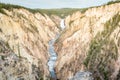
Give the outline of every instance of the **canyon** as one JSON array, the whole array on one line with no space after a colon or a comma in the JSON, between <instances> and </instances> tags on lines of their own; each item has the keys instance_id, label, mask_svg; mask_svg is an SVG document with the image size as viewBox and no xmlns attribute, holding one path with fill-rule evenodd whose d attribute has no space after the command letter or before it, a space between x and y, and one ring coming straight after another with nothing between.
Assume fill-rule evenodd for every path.
<instances>
[{"instance_id":1,"label":"canyon","mask_svg":"<svg viewBox=\"0 0 120 80\"><path fill-rule=\"evenodd\" d=\"M44 16L39 13L36 13L34 14L27 10L23 8L19 9L14 8L11 10L3 9L6 14L4 14L0 13L0 28L1 32L0 33L0 39L2 44L3 42L3 45L1 45L1 56L5 58L6 61L7 55L13 53L14 53L18 59L19 60L19 58L26 61L28 62L20 63L19 61L15 64L15 62L14 65L16 65L15 68L17 67L19 69L24 71L24 67L26 71L27 69L26 75L25 77L25 73L21 72L21 74L17 76L17 70L15 70L16 73L12 73L14 72L14 67L11 66L10 62L7 60L9 63L5 62L3 62L9 64L9 66L7 67L0 66L2 69L2 75L5 75L5 77L11 80L15 80L18 78L16 77L22 78L26 80L28 75L30 76L33 74L36 74L36 76L34 75L33 78L29 77L27 78L31 80L36 80L36 78L37 76L37 79L41 79L43 78L45 79L50 77L50 75L47 64L50 55L48 53L49 46L48 43L51 39L55 37L56 35L60 30L58 27L57 22L59 23L60 19L59 17L55 17L51 19L50 17L45 14ZM26 65L26 67L23 66L23 69L22 68L20 65ZM35 73L34 71L34 67L37 69ZM11 59L13 62L15 61L12 57ZM0 64L2 65L2 63L4 60L2 60ZM10 49L7 52L6 48ZM10 79L9 76L14 77ZM54 20L58 20L55 23ZM17 64L17 63L20 64L18 67ZM12 71L10 72L11 69L13 69L13 72ZM11 73L6 73L9 72ZM0 80L2 80L1 78Z\"/></svg>"},{"instance_id":2,"label":"canyon","mask_svg":"<svg viewBox=\"0 0 120 80\"><path fill-rule=\"evenodd\" d=\"M73 13L73 14L66 17L65 22L66 27L64 31L61 34L59 38L56 42L55 45L55 49L58 55L58 58L55 67L56 72L58 79L62 80L66 80L71 78L71 76L73 76L79 71L89 71L92 73L95 80L119 80L120 78L119 73L120 75L120 45L119 47L120 41L120 3L114 3L116 4L106 5L90 8L83 13L79 12Z\"/></svg>"},{"instance_id":3,"label":"canyon","mask_svg":"<svg viewBox=\"0 0 120 80\"><path fill-rule=\"evenodd\" d=\"M120 2L116 2L118 3L106 4L101 6L93 7L88 8L82 11L76 11L71 14L69 14L63 18L57 15L58 14L49 15L43 12L36 11L34 14L31 10L22 7L18 8L13 7L12 9L2 8L0 14L0 80L93 80L93 78L96 80L120 80Z\"/></svg>"}]
</instances>

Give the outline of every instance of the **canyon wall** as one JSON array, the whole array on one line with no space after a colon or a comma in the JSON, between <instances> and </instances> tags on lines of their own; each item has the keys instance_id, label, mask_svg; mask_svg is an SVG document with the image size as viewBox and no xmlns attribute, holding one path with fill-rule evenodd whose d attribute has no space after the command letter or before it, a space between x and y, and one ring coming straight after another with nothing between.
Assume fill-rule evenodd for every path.
<instances>
[{"instance_id":1,"label":"canyon wall","mask_svg":"<svg viewBox=\"0 0 120 80\"><path fill-rule=\"evenodd\" d=\"M26 9L22 8L15 8L8 10L3 8L4 13L0 13L0 47L0 69L1 71L0 76L0 80L14 80L19 79L24 80L22 79L29 80L38 80L44 78L42 79L46 80L45 78L50 76L48 69L47 62L49 57L48 48L48 44L49 40L53 39L58 32L59 34L60 29L59 27L60 19L59 17L54 15L50 17L49 15L38 13L40 12L33 13ZM6 68L6 66L4 67L5 62L7 64L8 64ZM16 59L17 57L17 62L15 58L14 60L14 55ZM11 54L12 56L12 57L10 56ZM25 71L27 72L24 72ZM18 74L19 73L21 74ZM13 77L10 77L11 76Z\"/></svg>"},{"instance_id":2,"label":"canyon wall","mask_svg":"<svg viewBox=\"0 0 120 80\"><path fill-rule=\"evenodd\" d=\"M65 22L66 27L65 30L63 30L60 36L56 41L55 46L56 51L58 55L57 61L55 67L56 74L58 79L63 80L67 80L71 78L79 71L89 71L92 73L95 80L119 80L120 78L119 73L120 75L120 3L113 3L115 4L105 5L97 7L90 8L83 13L79 12L79 11L73 14L66 17Z\"/></svg>"},{"instance_id":3,"label":"canyon wall","mask_svg":"<svg viewBox=\"0 0 120 80\"><path fill-rule=\"evenodd\" d=\"M9 10L9 9L2 8L2 13L0 8L0 80L45 80L50 79L50 74L49 72L47 63L50 56L48 51L49 47L49 46L48 42L53 39L55 38L56 34L60 34L59 38L56 41L54 45L58 57L55 66L55 71L58 79L61 80L74 80L75 77L79 77L79 74L82 75L81 72L86 74L84 75L88 75L87 73L91 72L90 75L92 72L92 78L93 76L95 80L119 80L120 78L120 23L120 3L115 3L113 4L105 5L97 7L89 8L85 10L82 12L79 11L74 13L73 14L68 16L64 19L65 23L65 28L63 29L59 28L60 24L61 18L56 15L50 15L52 16L42 13L38 12L40 11L34 13L27 9L23 8L13 8ZM62 32L60 31L63 30Z\"/></svg>"}]
</instances>

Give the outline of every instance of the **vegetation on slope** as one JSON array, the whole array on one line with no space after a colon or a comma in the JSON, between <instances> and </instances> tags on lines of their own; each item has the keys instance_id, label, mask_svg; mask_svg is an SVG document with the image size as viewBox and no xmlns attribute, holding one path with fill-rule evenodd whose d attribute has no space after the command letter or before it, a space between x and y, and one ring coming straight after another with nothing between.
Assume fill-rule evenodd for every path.
<instances>
[{"instance_id":1,"label":"vegetation on slope","mask_svg":"<svg viewBox=\"0 0 120 80\"><path fill-rule=\"evenodd\" d=\"M17 9L21 8L25 8L24 7L16 5L7 4L3 3L0 3L0 12L4 14L6 14L3 9L5 9L10 10L14 8L19 8Z\"/></svg>"},{"instance_id":2,"label":"vegetation on slope","mask_svg":"<svg viewBox=\"0 0 120 80\"><path fill-rule=\"evenodd\" d=\"M5 14L5 13L3 9L12 10L13 8L17 8L18 9L23 8L28 10L33 13L34 13L38 12L42 14L46 14L50 16L52 15L56 15L62 18L64 18L64 17L73 13L77 11L85 12L87 9L87 8L80 9L74 8L68 8L54 9L34 9L26 8L21 6L15 5L10 4L0 3L0 12Z\"/></svg>"},{"instance_id":3,"label":"vegetation on slope","mask_svg":"<svg viewBox=\"0 0 120 80\"><path fill-rule=\"evenodd\" d=\"M16 9L22 8L26 9L33 13L39 12L40 13L43 15L46 14L50 16L52 15L56 15L62 18L63 18L74 13L74 12L79 11L83 13L88 9L90 8L68 8L54 9L34 9L26 8L22 6L14 5L10 4L0 3L0 12L5 14L4 10L2 9L12 10L14 8L18 8ZM117 1L111 1L104 5L111 5L109 4L119 3L120 1L120 0L115 0ZM89 7L92 8L94 7ZM99 7L98 5L97 7Z\"/></svg>"},{"instance_id":4,"label":"vegetation on slope","mask_svg":"<svg viewBox=\"0 0 120 80\"><path fill-rule=\"evenodd\" d=\"M74 8L64 8L60 9L38 9L39 12L44 13L50 15L55 15L59 16L63 18L66 16L70 15L77 11L85 12L87 9L87 8L80 9Z\"/></svg>"},{"instance_id":5,"label":"vegetation on slope","mask_svg":"<svg viewBox=\"0 0 120 80\"><path fill-rule=\"evenodd\" d=\"M114 66L110 65L112 64L112 61L116 61L118 56L118 51L117 44L115 44L114 39L110 39L110 36L113 31L118 27L119 27L118 24L120 20L120 15L118 14L116 14L112 19L107 22L106 22L104 31L100 33L97 34L95 38L91 41L90 48L88 52L88 55L86 59L84 64L85 64L88 69L94 73L95 80L112 80L110 76L111 76L111 73L113 73L112 68Z\"/></svg>"},{"instance_id":6,"label":"vegetation on slope","mask_svg":"<svg viewBox=\"0 0 120 80\"><path fill-rule=\"evenodd\" d=\"M120 1L120 0L115 0L117 1L111 1L106 4L108 5L116 3L119 3Z\"/></svg>"}]
</instances>

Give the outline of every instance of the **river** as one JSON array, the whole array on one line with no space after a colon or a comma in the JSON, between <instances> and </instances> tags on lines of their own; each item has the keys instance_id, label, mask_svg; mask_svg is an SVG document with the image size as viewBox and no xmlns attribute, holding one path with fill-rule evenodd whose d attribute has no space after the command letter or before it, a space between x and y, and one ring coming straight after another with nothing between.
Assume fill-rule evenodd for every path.
<instances>
[{"instance_id":1,"label":"river","mask_svg":"<svg viewBox=\"0 0 120 80\"><path fill-rule=\"evenodd\" d=\"M49 51L50 57L48 61L48 65L50 73L52 78L56 80L56 76L54 68L56 66L54 66L57 59L57 55L54 49L54 42L59 38L59 34L56 34L56 35L55 39L50 40L48 44L49 44ZM65 28L64 21L64 19L62 19L60 23L60 26L62 30Z\"/></svg>"}]
</instances>

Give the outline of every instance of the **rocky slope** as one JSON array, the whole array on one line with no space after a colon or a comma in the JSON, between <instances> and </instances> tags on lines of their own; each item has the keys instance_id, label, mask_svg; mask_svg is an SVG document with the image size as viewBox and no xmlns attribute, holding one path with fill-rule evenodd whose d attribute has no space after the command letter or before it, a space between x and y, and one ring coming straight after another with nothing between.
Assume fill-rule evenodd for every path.
<instances>
[{"instance_id":1,"label":"rocky slope","mask_svg":"<svg viewBox=\"0 0 120 80\"><path fill-rule=\"evenodd\" d=\"M79 78L86 80L93 80L93 76L95 80L119 80L120 78L120 3L115 3L113 4L112 4L96 7L86 9L80 12L76 12L71 15L67 16L65 19L65 29L60 29L60 24L61 18L56 15L51 15L51 16L43 13L39 13L39 11L34 13L27 9L20 7L22 8L14 8L10 9L2 8L2 10L0 5L0 80L45 80L49 79L50 75L48 68L47 63L49 59L49 46L48 42L53 39L55 38L56 34L60 33L60 37L56 40L55 45L55 49L58 57L55 65L55 69L57 77L60 80L80 80ZM63 30L61 34L60 30Z\"/></svg>"},{"instance_id":2,"label":"rocky slope","mask_svg":"<svg viewBox=\"0 0 120 80\"><path fill-rule=\"evenodd\" d=\"M40 67L43 66L41 62L39 61L41 60L35 59L37 61L35 62L39 64L38 65L30 63L26 58L20 57L16 55L4 41L0 41L0 51L1 49L0 54L0 80L42 80L44 75L43 72L45 71Z\"/></svg>"},{"instance_id":3,"label":"rocky slope","mask_svg":"<svg viewBox=\"0 0 120 80\"><path fill-rule=\"evenodd\" d=\"M17 77L22 77L26 80L30 79L28 80L39 80L41 77L45 79L46 80L45 78L50 76L48 69L47 62L49 57L48 50L48 41L54 38L57 33L59 33L60 30L58 26L60 22L60 18L58 16L54 16L54 15L51 17L45 14L40 14L39 12L35 13L33 13L26 9L22 8L13 8L9 10L2 8L2 11L4 11L4 13L0 13L0 41L4 42L4 45L6 45L10 51L8 51L6 50L8 54L6 54L5 49L3 49L5 46L4 47L1 43L0 45L2 48L0 48L0 57L4 57L2 54L6 56L5 59L5 61L1 61L0 66L1 71L0 74L0 80L24 80L22 79L17 79ZM7 67L4 68L4 65L7 64ZM23 71L27 71L25 72L21 72L21 70ZM9 77L12 76L13 78ZM15 60L16 59L17 59L17 61ZM13 55L14 54L16 55ZM12 56L9 56L10 55ZM15 57L15 59L14 58Z\"/></svg>"},{"instance_id":4,"label":"rocky slope","mask_svg":"<svg viewBox=\"0 0 120 80\"><path fill-rule=\"evenodd\" d=\"M67 17L66 16L65 23L66 27L55 44L56 51L58 55L58 56L55 69L56 70L57 78L61 80L66 80L71 78L79 71L88 71L92 72L93 76L94 76L95 80L119 80L120 78L119 73L120 75L120 3L115 3L113 4L107 5L91 8L90 8L86 11L84 13L78 12L75 13Z\"/></svg>"}]
</instances>

